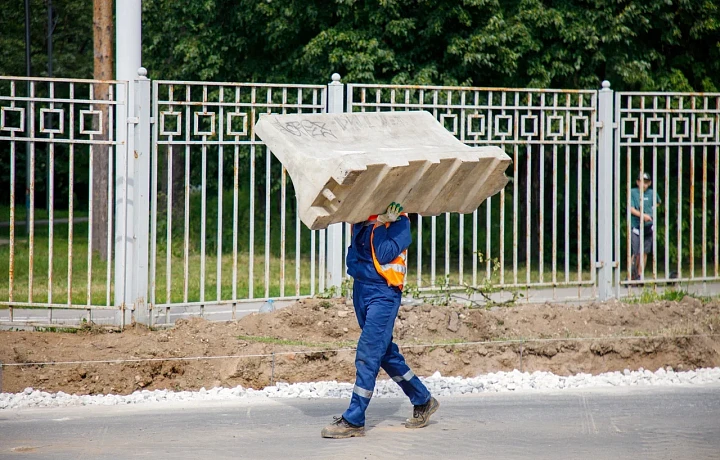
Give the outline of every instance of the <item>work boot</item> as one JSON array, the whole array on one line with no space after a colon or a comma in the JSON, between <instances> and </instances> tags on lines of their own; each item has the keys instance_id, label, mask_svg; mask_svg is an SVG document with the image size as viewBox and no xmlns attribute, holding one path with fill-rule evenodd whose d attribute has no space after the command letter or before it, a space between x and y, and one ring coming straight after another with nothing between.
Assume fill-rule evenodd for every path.
<instances>
[{"instance_id":1,"label":"work boot","mask_svg":"<svg viewBox=\"0 0 720 460\"><path fill-rule=\"evenodd\" d=\"M342 438L359 437L365 435L364 427L351 424L341 416L339 417L334 417L334 422L324 428L321 433L321 436L325 438L333 438L337 439Z\"/></svg>"},{"instance_id":2,"label":"work boot","mask_svg":"<svg viewBox=\"0 0 720 460\"><path fill-rule=\"evenodd\" d=\"M439 403L435 398L431 396L430 400L426 403L422 405L415 405L413 409L413 414L412 418L407 419L405 424L406 428L421 428L427 426L429 423L431 415L436 412L439 407Z\"/></svg>"}]
</instances>

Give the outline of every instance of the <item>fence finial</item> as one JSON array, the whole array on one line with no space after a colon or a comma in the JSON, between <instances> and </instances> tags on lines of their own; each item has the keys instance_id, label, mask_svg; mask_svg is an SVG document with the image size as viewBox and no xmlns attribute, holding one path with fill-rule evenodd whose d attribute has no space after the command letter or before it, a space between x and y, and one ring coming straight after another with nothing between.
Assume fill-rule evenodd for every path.
<instances>
[{"instance_id":1,"label":"fence finial","mask_svg":"<svg viewBox=\"0 0 720 460\"><path fill-rule=\"evenodd\" d=\"M333 73L331 77L332 83L333 84L339 84L341 79L341 77L339 73Z\"/></svg>"},{"instance_id":2,"label":"fence finial","mask_svg":"<svg viewBox=\"0 0 720 460\"><path fill-rule=\"evenodd\" d=\"M147 77L147 69L143 67L139 67L141 68L138 68L137 73L139 77L143 77L143 78Z\"/></svg>"},{"instance_id":3,"label":"fence finial","mask_svg":"<svg viewBox=\"0 0 720 460\"><path fill-rule=\"evenodd\" d=\"M603 90L609 90L611 85L609 81L608 80L604 80L602 83L602 86Z\"/></svg>"}]
</instances>

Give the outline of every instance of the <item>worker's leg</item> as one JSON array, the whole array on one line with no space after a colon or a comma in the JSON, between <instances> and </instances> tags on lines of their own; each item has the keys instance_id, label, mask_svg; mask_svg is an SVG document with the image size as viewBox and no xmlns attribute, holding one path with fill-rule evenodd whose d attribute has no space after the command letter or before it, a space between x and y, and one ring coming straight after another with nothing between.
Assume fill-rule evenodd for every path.
<instances>
[{"instance_id":1,"label":"worker's leg","mask_svg":"<svg viewBox=\"0 0 720 460\"><path fill-rule=\"evenodd\" d=\"M360 316L358 320L362 327L362 331L358 343L355 362L356 368L356 378L349 408L343 413L343 418L352 424L361 426L365 424L365 412L374 391L375 381L379 371L382 359L385 354L392 337L392 332L400 304L401 292L397 289L382 285L360 283L356 281L354 287L357 292L357 298L354 293L354 301L360 301L365 307L362 325Z\"/></svg>"},{"instance_id":2,"label":"worker's leg","mask_svg":"<svg viewBox=\"0 0 720 460\"><path fill-rule=\"evenodd\" d=\"M367 307L364 301L363 290L360 282L354 280L353 287L353 305L356 316L357 321L360 328L362 330L364 326L366 317Z\"/></svg>"},{"instance_id":3,"label":"worker's leg","mask_svg":"<svg viewBox=\"0 0 720 460\"><path fill-rule=\"evenodd\" d=\"M422 405L428 402L431 396L428 390L416 375L412 371L406 363L404 358L400 352L398 346L392 341L388 347L380 365L394 381L402 388L403 392L407 395L414 406Z\"/></svg>"}]
</instances>

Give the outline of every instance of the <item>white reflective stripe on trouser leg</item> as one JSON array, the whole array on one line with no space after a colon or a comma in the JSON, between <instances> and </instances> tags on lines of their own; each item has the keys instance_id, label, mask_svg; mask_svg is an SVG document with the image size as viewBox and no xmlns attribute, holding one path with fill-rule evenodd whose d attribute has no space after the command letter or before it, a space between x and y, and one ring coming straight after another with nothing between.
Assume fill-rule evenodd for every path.
<instances>
[{"instance_id":1,"label":"white reflective stripe on trouser leg","mask_svg":"<svg viewBox=\"0 0 720 460\"><path fill-rule=\"evenodd\" d=\"M409 370L408 372L401 376L396 376L392 377L392 380L399 383L401 380L410 381L416 375L411 371L413 370Z\"/></svg>"},{"instance_id":2,"label":"white reflective stripe on trouser leg","mask_svg":"<svg viewBox=\"0 0 720 460\"><path fill-rule=\"evenodd\" d=\"M372 398L373 392L374 391L367 390L360 387L356 384L354 387L353 392L358 395L364 398L368 399Z\"/></svg>"}]
</instances>

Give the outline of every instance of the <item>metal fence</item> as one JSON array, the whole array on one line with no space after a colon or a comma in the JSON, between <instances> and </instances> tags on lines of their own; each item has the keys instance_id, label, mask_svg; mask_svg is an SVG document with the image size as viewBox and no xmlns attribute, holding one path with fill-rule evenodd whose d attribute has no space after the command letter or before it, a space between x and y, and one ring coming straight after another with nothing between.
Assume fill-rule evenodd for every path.
<instances>
[{"instance_id":1,"label":"metal fence","mask_svg":"<svg viewBox=\"0 0 720 460\"><path fill-rule=\"evenodd\" d=\"M470 216L446 214L440 217L418 218L415 244L410 253L415 255L414 272L408 276L420 287L434 289L443 284L459 286L465 283L476 286L485 280L500 288L578 286L595 286L594 254L596 250L595 225L597 91L547 90L452 87L365 85L349 84L347 95L348 111L428 110L462 142L472 146L494 145L502 147L513 160L513 168L507 172L512 183L496 197L491 197ZM438 270L437 263L444 263L444 269ZM546 184L551 184L551 189L546 193Z\"/></svg>"},{"instance_id":2,"label":"metal fence","mask_svg":"<svg viewBox=\"0 0 720 460\"><path fill-rule=\"evenodd\" d=\"M720 187L720 94L702 93L654 93L618 92L615 96L615 118L618 126L615 132L615 259L623 268L616 273L616 287L644 284L648 282L719 281L718 235ZM631 213L631 190L638 187L636 180L641 172L648 172L653 180L651 200L640 200L640 213L650 215L652 226L633 224ZM631 242L633 230L639 240L639 247L644 247L646 240L651 241L652 253L646 270L638 270L638 279L632 279L632 257Z\"/></svg>"},{"instance_id":3,"label":"metal fence","mask_svg":"<svg viewBox=\"0 0 720 460\"><path fill-rule=\"evenodd\" d=\"M114 202L113 163L116 148L121 142L114 137L115 112L127 102L127 86L126 82L59 79L31 79L16 77L0 77L0 151L2 155L1 167L10 197L3 204L3 214L0 225L0 265L5 273L4 282L0 283L0 305L7 306L8 319L23 321L23 316L16 317L13 310L18 307L47 307L46 320L52 323L54 309L86 310L86 320L93 321L92 310L105 309L117 310L113 300L113 267L112 263ZM18 197L25 189L25 206L17 207ZM93 232L106 235L99 240ZM94 189L98 183L103 184L101 190Z\"/></svg>"},{"instance_id":4,"label":"metal fence","mask_svg":"<svg viewBox=\"0 0 720 460\"><path fill-rule=\"evenodd\" d=\"M249 83L150 81L141 75L134 83L0 77L0 177L9 191L0 226L0 292L0 321L29 322L93 321L120 324L135 320L151 324L168 323L185 314L229 319L254 310L266 299L289 300L320 294L339 293L350 228L347 224L310 232L299 222L294 190L285 170L255 134L254 125L264 114L412 110L427 110L461 141L471 146L498 145L513 159L509 185L470 215L413 216L414 241L410 253L408 285L423 291L468 285L543 294L543 299L602 298L650 283L718 281L720 94L613 93L608 86L595 91L341 84L338 77L330 85L284 85ZM651 172L661 206L652 212L656 228L652 241L654 257L640 280L629 279L631 231L630 193L639 170ZM98 163L110 178L102 195L97 190ZM27 178L27 206L16 206ZM98 226L104 227L105 244L98 245ZM97 207L98 196L107 203Z\"/></svg>"},{"instance_id":5,"label":"metal fence","mask_svg":"<svg viewBox=\"0 0 720 460\"><path fill-rule=\"evenodd\" d=\"M312 295L325 289L323 273L325 264L325 231L310 231L302 226L296 212L296 200L285 170L255 134L255 124L264 114L317 113L326 111L326 85L283 85L155 81L153 85L153 111L156 121L153 131L150 290L150 303L155 306L155 315L164 315L167 322L173 306L197 307L202 311L206 304L230 305L233 317L238 303L273 297L281 299ZM206 265L214 262L214 270Z\"/></svg>"}]
</instances>

